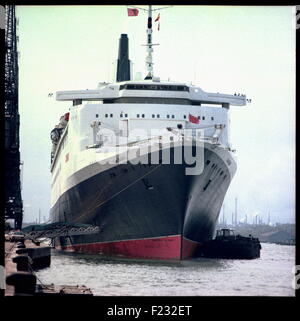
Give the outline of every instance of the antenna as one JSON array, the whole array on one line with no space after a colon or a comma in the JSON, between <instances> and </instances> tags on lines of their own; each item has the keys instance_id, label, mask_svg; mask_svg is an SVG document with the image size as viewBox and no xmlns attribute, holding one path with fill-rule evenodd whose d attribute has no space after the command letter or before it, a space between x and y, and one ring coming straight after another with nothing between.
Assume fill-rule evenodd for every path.
<instances>
[{"instance_id":1,"label":"antenna","mask_svg":"<svg viewBox=\"0 0 300 321\"><path fill-rule=\"evenodd\" d=\"M197 71L197 60L194 65L194 85L196 85L196 81Z\"/></svg>"},{"instance_id":2,"label":"antenna","mask_svg":"<svg viewBox=\"0 0 300 321\"><path fill-rule=\"evenodd\" d=\"M237 226L237 196L235 199L235 226Z\"/></svg>"}]
</instances>

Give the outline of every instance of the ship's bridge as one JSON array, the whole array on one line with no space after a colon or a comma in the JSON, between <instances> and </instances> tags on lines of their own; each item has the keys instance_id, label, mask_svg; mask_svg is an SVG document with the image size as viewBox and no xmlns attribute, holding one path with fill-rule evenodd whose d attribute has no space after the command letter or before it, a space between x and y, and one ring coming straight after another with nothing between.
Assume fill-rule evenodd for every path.
<instances>
[{"instance_id":1,"label":"ship's bridge","mask_svg":"<svg viewBox=\"0 0 300 321\"><path fill-rule=\"evenodd\" d=\"M203 91L200 87L174 82L163 82L153 79L155 80L137 81L128 81L110 84L106 83L100 83L97 90L92 90L58 91L56 94L56 100L61 101L73 101L73 105L78 105L82 104L82 101L98 101L105 104L118 103L125 103L168 104L191 105L197 105L208 104L219 105L225 108L229 108L230 105L241 106L246 105L246 96L235 95L216 93L211 93Z\"/></svg>"}]
</instances>

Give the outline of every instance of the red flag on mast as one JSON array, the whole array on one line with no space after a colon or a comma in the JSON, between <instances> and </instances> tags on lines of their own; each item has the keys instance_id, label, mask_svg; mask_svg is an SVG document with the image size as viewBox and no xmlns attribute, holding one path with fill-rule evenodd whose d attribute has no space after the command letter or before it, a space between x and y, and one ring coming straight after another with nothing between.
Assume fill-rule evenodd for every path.
<instances>
[{"instance_id":1,"label":"red flag on mast","mask_svg":"<svg viewBox=\"0 0 300 321\"><path fill-rule=\"evenodd\" d=\"M199 120L198 117L194 116L190 114L189 115L189 122L196 124L199 124Z\"/></svg>"},{"instance_id":2,"label":"red flag on mast","mask_svg":"<svg viewBox=\"0 0 300 321\"><path fill-rule=\"evenodd\" d=\"M139 11L138 10L138 9L131 8L127 8L128 14L128 16L138 16Z\"/></svg>"}]
</instances>

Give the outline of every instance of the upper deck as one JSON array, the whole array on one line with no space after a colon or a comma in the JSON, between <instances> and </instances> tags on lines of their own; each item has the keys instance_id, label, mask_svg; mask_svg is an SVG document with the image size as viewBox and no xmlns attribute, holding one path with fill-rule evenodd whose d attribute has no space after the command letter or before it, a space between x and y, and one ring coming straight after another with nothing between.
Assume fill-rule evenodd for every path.
<instances>
[{"instance_id":1,"label":"upper deck","mask_svg":"<svg viewBox=\"0 0 300 321\"><path fill-rule=\"evenodd\" d=\"M227 94L205 92L201 88L183 83L169 82L162 82L158 80L149 80L147 81L128 81L110 84L104 83L100 84L98 89L92 90L57 91L56 95L56 100L61 101L73 101L73 105L78 105L82 103L82 101L98 101L104 103L161 103L163 104L168 103L189 105L214 104L227 108L231 105L238 106L242 106L246 105L246 96L231 95Z\"/></svg>"}]
</instances>

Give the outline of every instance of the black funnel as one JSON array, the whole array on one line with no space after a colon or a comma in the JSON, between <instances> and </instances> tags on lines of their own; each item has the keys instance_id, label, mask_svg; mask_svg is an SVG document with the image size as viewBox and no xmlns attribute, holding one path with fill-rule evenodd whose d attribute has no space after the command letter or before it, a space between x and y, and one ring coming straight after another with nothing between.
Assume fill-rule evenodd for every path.
<instances>
[{"instance_id":1,"label":"black funnel","mask_svg":"<svg viewBox=\"0 0 300 321\"><path fill-rule=\"evenodd\" d=\"M119 40L119 49L117 65L117 76L116 78L117 82L125 81L130 80L130 62L129 58L128 39L127 34L121 34L121 38Z\"/></svg>"}]
</instances>

